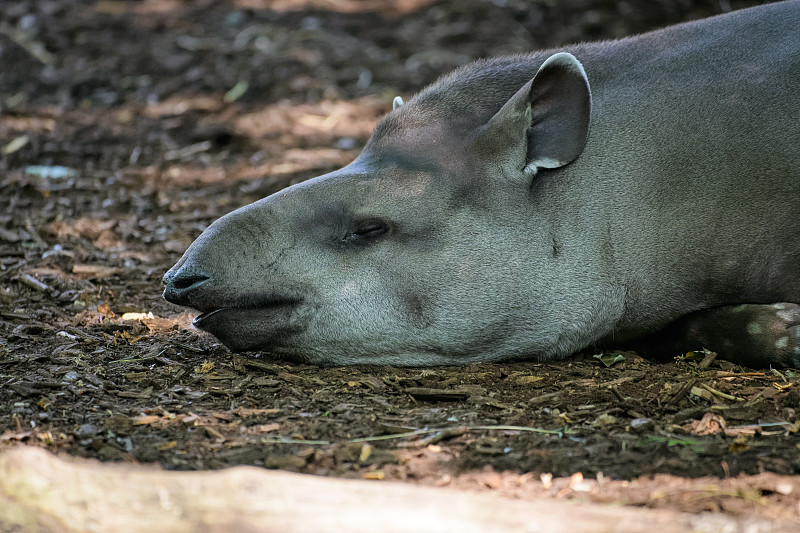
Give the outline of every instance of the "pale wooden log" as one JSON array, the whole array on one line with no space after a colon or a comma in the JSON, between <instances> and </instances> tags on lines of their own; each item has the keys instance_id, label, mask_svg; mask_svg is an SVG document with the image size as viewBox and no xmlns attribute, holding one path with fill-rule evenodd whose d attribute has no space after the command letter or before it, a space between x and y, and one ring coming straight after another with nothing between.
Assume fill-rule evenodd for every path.
<instances>
[{"instance_id":1,"label":"pale wooden log","mask_svg":"<svg viewBox=\"0 0 800 533\"><path fill-rule=\"evenodd\" d=\"M140 466L103 464L93 461L58 457L35 447L18 447L0 454L0 531L176 533L191 532L360 533L427 533L545 532L593 533L611 531L618 533L650 531L661 533L744 531L745 525L726 515L692 515L666 510L651 510L554 501L526 501L390 482L334 479L241 466L219 471L189 472L168 472ZM748 521L748 531L783 531L779 525Z\"/></svg>"}]
</instances>

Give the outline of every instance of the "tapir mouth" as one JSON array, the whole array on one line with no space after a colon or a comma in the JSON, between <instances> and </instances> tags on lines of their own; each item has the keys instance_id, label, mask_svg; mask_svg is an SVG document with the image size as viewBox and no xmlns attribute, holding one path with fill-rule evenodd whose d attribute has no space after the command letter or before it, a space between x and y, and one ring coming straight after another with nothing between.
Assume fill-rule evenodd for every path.
<instances>
[{"instance_id":1,"label":"tapir mouth","mask_svg":"<svg viewBox=\"0 0 800 533\"><path fill-rule=\"evenodd\" d=\"M270 297L259 299L250 298L246 301L240 301L227 305L206 306L199 310L204 311L193 320L194 326L217 337L226 347L235 352L265 349L275 346L302 329L305 314L296 310L304 300L297 298L282 298Z\"/></svg>"},{"instance_id":2,"label":"tapir mouth","mask_svg":"<svg viewBox=\"0 0 800 533\"><path fill-rule=\"evenodd\" d=\"M212 320L221 318L220 315L231 313L240 314L250 312L256 313L273 310L284 310L295 307L303 301L298 298L293 298L270 296L257 298L250 297L245 300L228 305L195 307L202 313L193 319L193 325L201 329L207 329L203 326Z\"/></svg>"}]
</instances>

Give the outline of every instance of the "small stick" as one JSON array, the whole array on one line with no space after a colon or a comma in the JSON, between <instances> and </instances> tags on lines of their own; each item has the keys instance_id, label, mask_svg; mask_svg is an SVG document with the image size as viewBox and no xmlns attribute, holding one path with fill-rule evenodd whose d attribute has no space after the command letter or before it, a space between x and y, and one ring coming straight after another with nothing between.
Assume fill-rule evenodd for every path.
<instances>
[{"instance_id":1,"label":"small stick","mask_svg":"<svg viewBox=\"0 0 800 533\"><path fill-rule=\"evenodd\" d=\"M711 393L724 399L731 401L744 401L744 398L741 398L730 395L717 390L704 383L700 385Z\"/></svg>"}]
</instances>

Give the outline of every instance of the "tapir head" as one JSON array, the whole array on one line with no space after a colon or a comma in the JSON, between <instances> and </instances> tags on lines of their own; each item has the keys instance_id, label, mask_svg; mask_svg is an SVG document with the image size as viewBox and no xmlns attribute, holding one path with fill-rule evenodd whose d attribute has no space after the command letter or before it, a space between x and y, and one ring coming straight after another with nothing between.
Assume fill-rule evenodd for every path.
<instances>
[{"instance_id":1,"label":"tapir head","mask_svg":"<svg viewBox=\"0 0 800 533\"><path fill-rule=\"evenodd\" d=\"M553 245L546 229L532 231L531 183L538 170L562 167L579 156L586 140L590 111L590 91L584 70L573 56L563 53L548 58L522 88L492 85L491 73L466 68L433 86L385 117L358 158L346 167L286 189L226 215L208 227L164 278L166 300L200 310L194 326L209 332L233 350L260 350L281 358L324 364L366 363L411 365L448 364L526 356L548 357L577 347L564 345L561 321L547 319L555 303L547 273Z\"/></svg>"}]
</instances>

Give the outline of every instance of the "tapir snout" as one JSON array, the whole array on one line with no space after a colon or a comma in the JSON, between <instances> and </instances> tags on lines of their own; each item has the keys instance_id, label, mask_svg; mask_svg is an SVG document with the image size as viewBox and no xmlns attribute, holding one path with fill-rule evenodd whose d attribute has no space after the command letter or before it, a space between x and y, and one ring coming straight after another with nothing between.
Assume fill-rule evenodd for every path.
<instances>
[{"instance_id":1,"label":"tapir snout","mask_svg":"<svg viewBox=\"0 0 800 533\"><path fill-rule=\"evenodd\" d=\"M383 118L357 160L342 169L294 186L224 216L209 227L164 277L166 300L201 311L194 324L236 350L260 350L282 358L328 364L365 363L415 365L448 364L520 358L552 359L566 356L589 345L645 338L670 326L662 347L678 350L708 347L735 361L755 365L800 365L800 42L797 38L800 2L790 1L747 9L630 38L472 63L433 84Z\"/></svg>"}]
</instances>

